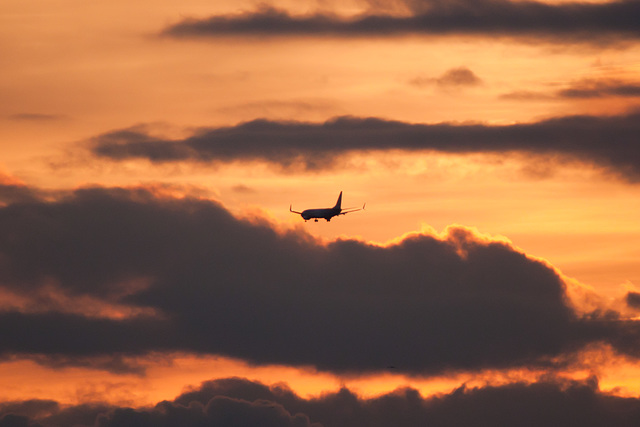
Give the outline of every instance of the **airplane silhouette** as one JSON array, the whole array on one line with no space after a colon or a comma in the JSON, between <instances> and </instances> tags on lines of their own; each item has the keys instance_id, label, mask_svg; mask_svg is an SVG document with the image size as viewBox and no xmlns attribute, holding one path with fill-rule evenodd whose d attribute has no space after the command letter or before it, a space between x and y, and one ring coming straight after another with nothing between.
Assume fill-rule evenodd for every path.
<instances>
[{"instance_id":1,"label":"airplane silhouette","mask_svg":"<svg viewBox=\"0 0 640 427\"><path fill-rule=\"evenodd\" d=\"M292 210L292 205L290 205L290 212L300 214L302 218L306 221L313 218L316 223L319 218L324 218L328 223L332 217L342 215L353 212L365 209L366 202L362 208L346 208L344 211L341 207L342 195L342 191L341 191L334 207L330 208L326 208L308 209L301 212L296 211Z\"/></svg>"}]
</instances>

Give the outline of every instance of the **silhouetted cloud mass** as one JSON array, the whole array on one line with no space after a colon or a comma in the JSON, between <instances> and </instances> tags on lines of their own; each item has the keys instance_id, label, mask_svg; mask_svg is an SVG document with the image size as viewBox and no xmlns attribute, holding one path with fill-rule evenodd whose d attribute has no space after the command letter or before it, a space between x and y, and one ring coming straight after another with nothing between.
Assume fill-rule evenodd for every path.
<instances>
[{"instance_id":1,"label":"silhouetted cloud mass","mask_svg":"<svg viewBox=\"0 0 640 427\"><path fill-rule=\"evenodd\" d=\"M411 35L475 35L521 37L530 37L562 43L583 42L595 44L604 44L623 39L638 39L640 32L637 24L640 20L640 3L636 0L624 0L602 3L581 2L553 4L531 1L478 0L470 1L401 2L410 9L408 14L390 14L375 7L372 12L354 17L342 17L330 14L292 15L285 11L264 6L256 11L230 15L213 16L205 19L188 19L164 29L162 34L174 37L188 38L196 37L245 36L383 37Z\"/></svg>"},{"instance_id":2,"label":"silhouetted cloud mass","mask_svg":"<svg viewBox=\"0 0 640 427\"><path fill-rule=\"evenodd\" d=\"M600 391L596 380L572 381L551 378L531 384L517 383L504 386L489 386L481 388L461 387L448 394L425 398L414 389L404 388L373 398L363 398L346 388L314 398L305 399L295 394L285 385L270 386L240 378L227 378L203 383L199 388L182 394L172 401L164 401L148 408L112 407L97 404L62 407L54 402L46 401L15 402L0 408L0 426L31 426L54 427L73 426L110 427L130 426L145 427L178 426L185 427L215 426L318 427L339 427L368 426L372 427L457 426L494 426L498 425L563 427L569 425L592 427L633 426L640 424L640 399L617 397Z\"/></svg>"},{"instance_id":3,"label":"silhouetted cloud mass","mask_svg":"<svg viewBox=\"0 0 640 427\"><path fill-rule=\"evenodd\" d=\"M143 189L88 188L54 202L36 201L17 203L0 208L0 284L12 292L28 297L44 287L72 296L86 296L150 310L143 315L130 315L118 320L49 311L37 312L5 309L0 315L0 355L22 354L42 363L88 366L93 359L95 367L119 372L136 371L122 358L152 352L185 352L231 356L259 364L311 365L332 372L375 372L394 364L401 373L426 374L457 370L560 364L583 346L602 342L627 355L638 357L638 324L610 314L577 315L567 303L564 283L554 270L501 242L483 239L465 228L452 227L444 237L416 234L386 248L352 240L339 240L324 246L301 231L277 232L266 223L238 220L217 203L194 199L161 199Z\"/></svg>"},{"instance_id":4,"label":"silhouetted cloud mass","mask_svg":"<svg viewBox=\"0 0 640 427\"><path fill-rule=\"evenodd\" d=\"M144 158L154 162L190 161L207 162L260 161L270 162L284 168L301 168L312 170L331 168L339 156L356 151L400 149L409 151L430 150L451 153L502 153L519 152L555 156L589 163L603 168L632 182L640 181L640 146L636 137L640 132L640 113L635 112L616 116L571 116L555 118L532 123L492 126L484 124L416 124L372 118L340 117L323 123L285 122L256 120L229 127L200 129L193 136L180 140L167 140L153 137L143 131L132 129L114 131L94 138L91 147L93 154L113 159Z\"/></svg>"}]
</instances>

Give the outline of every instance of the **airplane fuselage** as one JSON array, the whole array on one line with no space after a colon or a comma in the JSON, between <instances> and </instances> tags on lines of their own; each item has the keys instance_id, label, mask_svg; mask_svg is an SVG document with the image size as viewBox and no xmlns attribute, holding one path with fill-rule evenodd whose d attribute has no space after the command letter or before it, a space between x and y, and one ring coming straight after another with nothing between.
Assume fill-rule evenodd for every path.
<instances>
[{"instance_id":1,"label":"airplane fuselage","mask_svg":"<svg viewBox=\"0 0 640 427\"><path fill-rule=\"evenodd\" d=\"M341 191L334 207L330 208L326 208L308 209L301 212L293 210L290 204L290 212L300 214L302 218L306 221L313 218L316 223L320 217L324 219L328 222L335 216L342 215L364 209L365 205L361 208L358 209L354 208L341 209L342 195Z\"/></svg>"},{"instance_id":2,"label":"airplane fuselage","mask_svg":"<svg viewBox=\"0 0 640 427\"><path fill-rule=\"evenodd\" d=\"M316 209L310 209L304 210L301 214L302 218L306 220L313 219L317 219L322 218L328 221L335 216L340 215L342 209L338 208L320 208Z\"/></svg>"}]
</instances>

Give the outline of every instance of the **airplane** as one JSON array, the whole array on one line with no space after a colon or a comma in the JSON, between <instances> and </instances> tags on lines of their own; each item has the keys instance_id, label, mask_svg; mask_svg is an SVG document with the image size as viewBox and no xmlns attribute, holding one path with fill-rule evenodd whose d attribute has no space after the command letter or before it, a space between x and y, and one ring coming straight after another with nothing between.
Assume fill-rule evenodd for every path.
<instances>
[{"instance_id":1,"label":"airplane","mask_svg":"<svg viewBox=\"0 0 640 427\"><path fill-rule=\"evenodd\" d=\"M300 214L302 218L306 221L313 218L316 223L319 218L324 218L328 223L332 217L342 215L353 212L365 209L366 202L362 208L346 208L344 211L341 207L342 195L342 191L341 191L334 207L330 208L307 209L301 212L295 211L292 210L292 205L290 205L290 212Z\"/></svg>"}]
</instances>

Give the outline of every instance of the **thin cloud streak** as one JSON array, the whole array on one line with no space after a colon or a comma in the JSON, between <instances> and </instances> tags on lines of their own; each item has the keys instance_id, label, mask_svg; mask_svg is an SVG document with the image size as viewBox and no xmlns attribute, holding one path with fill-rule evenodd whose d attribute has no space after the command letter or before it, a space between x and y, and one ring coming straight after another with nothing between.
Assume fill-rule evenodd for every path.
<instances>
[{"instance_id":1,"label":"thin cloud streak","mask_svg":"<svg viewBox=\"0 0 640 427\"><path fill-rule=\"evenodd\" d=\"M496 126L481 124L416 124L372 118L340 117L323 123L285 122L256 120L230 127L201 129L192 136L181 140L169 140L157 138L137 129L116 130L96 137L91 141L91 150L95 155L117 160L141 158L156 162L190 161L220 163L239 161L267 161L284 169L323 170L333 168L339 156L355 152L377 150L436 151L459 154L470 153L500 153L521 152L542 155L557 156L598 166L631 182L640 182L640 146L637 142L637 136L640 132L640 112L617 116L571 116L555 118L533 123Z\"/></svg>"},{"instance_id":2,"label":"thin cloud streak","mask_svg":"<svg viewBox=\"0 0 640 427\"><path fill-rule=\"evenodd\" d=\"M179 38L234 36L302 36L325 37L385 37L415 35L467 35L521 37L531 37L561 43L583 42L593 44L605 44L626 39L636 40L640 35L640 31L637 24L640 20L640 3L636 0L623 0L605 3L573 3L551 4L529 1L519 2L504 0L484 0L480 1L429 2L426 8L421 7L408 16L397 16L386 14L369 14L348 18L325 14L294 16L285 11L267 7L255 11L232 15L214 16L207 19L188 19L164 29L162 35Z\"/></svg>"},{"instance_id":3,"label":"thin cloud streak","mask_svg":"<svg viewBox=\"0 0 640 427\"><path fill-rule=\"evenodd\" d=\"M517 91L500 95L499 99L507 100L532 101L565 100L594 99L600 99L617 97L622 98L640 98L640 82L634 81L627 81L619 79L584 79L572 83L563 88L553 92L531 91Z\"/></svg>"},{"instance_id":4,"label":"thin cloud streak","mask_svg":"<svg viewBox=\"0 0 640 427\"><path fill-rule=\"evenodd\" d=\"M586 80L576 83L568 88L559 91L557 95L564 98L582 98L586 99L593 98L600 98L617 96L618 97L640 97L640 83L634 82L626 82L619 80L612 79L610 80Z\"/></svg>"}]
</instances>

